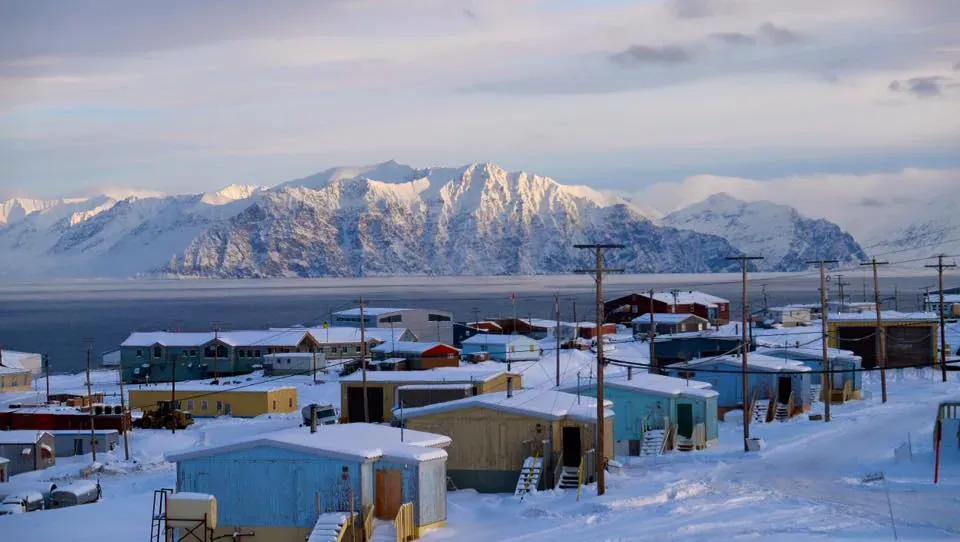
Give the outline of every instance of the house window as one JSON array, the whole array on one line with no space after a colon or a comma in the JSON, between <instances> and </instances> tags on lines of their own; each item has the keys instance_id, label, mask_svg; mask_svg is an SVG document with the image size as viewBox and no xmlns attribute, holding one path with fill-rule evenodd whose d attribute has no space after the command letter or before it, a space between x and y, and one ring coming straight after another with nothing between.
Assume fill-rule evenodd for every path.
<instances>
[{"instance_id":1,"label":"house window","mask_svg":"<svg viewBox=\"0 0 960 542\"><path fill-rule=\"evenodd\" d=\"M288 399L288 404L289 408L293 408L293 399L292 397Z\"/></svg>"},{"instance_id":2,"label":"house window","mask_svg":"<svg viewBox=\"0 0 960 542\"><path fill-rule=\"evenodd\" d=\"M156 345L153 349L153 357L156 359L161 359L162 357L162 347Z\"/></svg>"},{"instance_id":3,"label":"house window","mask_svg":"<svg viewBox=\"0 0 960 542\"><path fill-rule=\"evenodd\" d=\"M432 314L432 313L428 315L428 321L433 322L447 322L452 320L449 316L437 314Z\"/></svg>"},{"instance_id":4,"label":"house window","mask_svg":"<svg viewBox=\"0 0 960 542\"><path fill-rule=\"evenodd\" d=\"M277 409L277 402L278 401L274 400L272 402L272 410L276 411Z\"/></svg>"},{"instance_id":5,"label":"house window","mask_svg":"<svg viewBox=\"0 0 960 542\"><path fill-rule=\"evenodd\" d=\"M343 353L347 353L348 351L348 347L342 347L341 352ZM359 351L359 348L358 349Z\"/></svg>"},{"instance_id":6,"label":"house window","mask_svg":"<svg viewBox=\"0 0 960 542\"><path fill-rule=\"evenodd\" d=\"M194 408L194 401L192 400L188 400L187 403L187 410L192 412Z\"/></svg>"},{"instance_id":7,"label":"house window","mask_svg":"<svg viewBox=\"0 0 960 542\"><path fill-rule=\"evenodd\" d=\"M216 409L217 413L218 413L222 412L223 408L223 404L221 401L217 401L216 404Z\"/></svg>"},{"instance_id":8,"label":"house window","mask_svg":"<svg viewBox=\"0 0 960 542\"><path fill-rule=\"evenodd\" d=\"M141 349L137 349L136 352L136 356L139 358L143 356L143 353Z\"/></svg>"},{"instance_id":9,"label":"house window","mask_svg":"<svg viewBox=\"0 0 960 542\"><path fill-rule=\"evenodd\" d=\"M201 411L205 411L208 410L209 405L207 400L202 400L201 403Z\"/></svg>"}]
</instances>

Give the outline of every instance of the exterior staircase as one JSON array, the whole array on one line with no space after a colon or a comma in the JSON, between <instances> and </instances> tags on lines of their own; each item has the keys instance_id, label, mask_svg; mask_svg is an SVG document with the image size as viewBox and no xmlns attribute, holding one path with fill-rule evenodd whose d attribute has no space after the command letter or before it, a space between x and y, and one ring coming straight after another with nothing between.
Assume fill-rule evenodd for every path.
<instances>
[{"instance_id":1,"label":"exterior staircase","mask_svg":"<svg viewBox=\"0 0 960 542\"><path fill-rule=\"evenodd\" d=\"M318 518L313 529L307 539L307 542L336 542L339 538L342 532L349 520L351 514L344 512L329 513L321 514Z\"/></svg>"},{"instance_id":2,"label":"exterior staircase","mask_svg":"<svg viewBox=\"0 0 960 542\"><path fill-rule=\"evenodd\" d=\"M373 536L370 538L370 542L397 542L397 534L395 524L393 521L378 520L374 522Z\"/></svg>"},{"instance_id":3,"label":"exterior staircase","mask_svg":"<svg viewBox=\"0 0 960 542\"><path fill-rule=\"evenodd\" d=\"M786 404L778 402L776 405L775 418L778 421L783 422L790 418L789 406Z\"/></svg>"},{"instance_id":4,"label":"exterior staircase","mask_svg":"<svg viewBox=\"0 0 960 542\"><path fill-rule=\"evenodd\" d=\"M769 405L770 401L766 399L758 399L754 404L751 423L765 423L767 419L767 413L769 409Z\"/></svg>"},{"instance_id":5,"label":"exterior staircase","mask_svg":"<svg viewBox=\"0 0 960 542\"><path fill-rule=\"evenodd\" d=\"M558 489L577 489L579 486L579 469L576 467L562 467L557 486Z\"/></svg>"},{"instance_id":6,"label":"exterior staircase","mask_svg":"<svg viewBox=\"0 0 960 542\"><path fill-rule=\"evenodd\" d=\"M811 385L810 388L809 401L811 405L822 401L822 385Z\"/></svg>"},{"instance_id":7,"label":"exterior staircase","mask_svg":"<svg viewBox=\"0 0 960 542\"><path fill-rule=\"evenodd\" d=\"M694 441L690 438L681 436L677 436L677 445L676 449L679 451L684 452L694 451L696 448Z\"/></svg>"},{"instance_id":8,"label":"exterior staircase","mask_svg":"<svg viewBox=\"0 0 960 542\"><path fill-rule=\"evenodd\" d=\"M538 489L543 467L543 458L536 454L525 459L518 481L515 492L517 497Z\"/></svg>"},{"instance_id":9,"label":"exterior staircase","mask_svg":"<svg viewBox=\"0 0 960 542\"><path fill-rule=\"evenodd\" d=\"M665 431L658 429L652 429L644 432L641 444L640 456L661 455L665 438Z\"/></svg>"}]
</instances>

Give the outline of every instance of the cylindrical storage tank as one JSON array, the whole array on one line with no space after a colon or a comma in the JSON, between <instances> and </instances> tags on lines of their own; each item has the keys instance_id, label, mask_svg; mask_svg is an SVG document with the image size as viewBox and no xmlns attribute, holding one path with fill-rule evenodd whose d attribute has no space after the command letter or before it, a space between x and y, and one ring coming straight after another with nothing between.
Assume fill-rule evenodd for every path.
<instances>
[{"instance_id":1,"label":"cylindrical storage tank","mask_svg":"<svg viewBox=\"0 0 960 542\"><path fill-rule=\"evenodd\" d=\"M98 500L99 494L96 483L91 481L78 481L62 487L59 487L51 493L51 508L59 508L80 505L94 502Z\"/></svg>"},{"instance_id":2,"label":"cylindrical storage tank","mask_svg":"<svg viewBox=\"0 0 960 542\"><path fill-rule=\"evenodd\" d=\"M167 498L166 509L166 526L173 528L195 528L199 522L206 521L206 529L217 529L217 508L216 499L213 495L200 493L181 492L169 494Z\"/></svg>"}]
</instances>

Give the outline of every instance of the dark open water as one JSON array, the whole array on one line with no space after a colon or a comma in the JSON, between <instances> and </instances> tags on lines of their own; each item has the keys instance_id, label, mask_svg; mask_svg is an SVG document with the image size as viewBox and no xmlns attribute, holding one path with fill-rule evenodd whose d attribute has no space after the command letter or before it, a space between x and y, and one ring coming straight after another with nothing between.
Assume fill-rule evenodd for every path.
<instances>
[{"instance_id":1,"label":"dark open water","mask_svg":"<svg viewBox=\"0 0 960 542\"><path fill-rule=\"evenodd\" d=\"M481 318L512 315L554 318L554 292L561 293L561 318L572 321L574 299L580 321L595 319L593 280L588 276L503 277L399 277L348 279L182 280L130 280L68 281L0 284L0 343L6 348L49 354L52 372L74 372L84 368L84 339L91 339L96 362L100 353L116 348L130 331L165 329L202 330L217 324L221 328L259 328L328 321L331 312L349 307L362 294L369 306L427 307L451 311L457 320L472 320L476 310ZM610 276L606 283L606 298L646 289L697 288L731 300L734 316L740 315L740 275L714 274L710 275L644 275ZM752 274L749 291L752 311L763 306L764 284L768 305L818 301L819 278L814 274ZM935 277L926 273L884 277L880 283L883 297L893 297L895 287L899 287L899 309L909 311L917 309L919 288L935 285ZM863 274L858 270L846 274L846 297L857 302L863 298ZM510 292L517 292L516 308L510 302ZM884 308L895 308L892 298ZM836 287L831 285L830 292L836 297ZM872 288L868 285L867 296L872 297Z\"/></svg>"}]
</instances>

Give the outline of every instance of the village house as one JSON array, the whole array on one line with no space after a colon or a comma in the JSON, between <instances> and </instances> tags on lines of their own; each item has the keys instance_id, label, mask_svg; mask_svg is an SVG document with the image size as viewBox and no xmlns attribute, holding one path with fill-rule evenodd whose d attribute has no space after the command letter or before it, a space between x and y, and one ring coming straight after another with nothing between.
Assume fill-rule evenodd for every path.
<instances>
[{"instance_id":1,"label":"village house","mask_svg":"<svg viewBox=\"0 0 960 542\"><path fill-rule=\"evenodd\" d=\"M652 319L656 335L663 335L692 332L699 332L709 329L709 321L693 314L682 314L654 313ZM647 313L631 320L635 337L647 337L651 327L651 315Z\"/></svg>"},{"instance_id":2,"label":"village house","mask_svg":"<svg viewBox=\"0 0 960 542\"><path fill-rule=\"evenodd\" d=\"M705 382L646 373L638 373L628 378L623 375L605 378L604 397L613 402L614 420L614 448L617 456L657 455L661 452L676 449L687 451L703 449L718 442L718 392ZM596 382L592 380L576 386L567 387L563 391L596 398Z\"/></svg>"},{"instance_id":3,"label":"village house","mask_svg":"<svg viewBox=\"0 0 960 542\"><path fill-rule=\"evenodd\" d=\"M805 326L810 324L812 317L812 313L810 309L806 307L793 305L778 307L769 307L760 313L760 319L762 323L770 325L779 325L785 327Z\"/></svg>"},{"instance_id":4,"label":"village house","mask_svg":"<svg viewBox=\"0 0 960 542\"><path fill-rule=\"evenodd\" d=\"M540 348L535 340L523 335L507 335L479 334L462 341L462 356L483 352L489 353L490 359L502 362L537 361L540 357Z\"/></svg>"},{"instance_id":5,"label":"village house","mask_svg":"<svg viewBox=\"0 0 960 542\"><path fill-rule=\"evenodd\" d=\"M404 328L410 330L419 340L438 342L450 345L453 341L453 318L450 312L428 309L365 307L363 318L366 328ZM333 325L359 328L361 321L359 308L353 308L332 313Z\"/></svg>"},{"instance_id":6,"label":"village house","mask_svg":"<svg viewBox=\"0 0 960 542\"><path fill-rule=\"evenodd\" d=\"M375 360L383 360L401 358L405 361L405 369L418 371L442 367L458 367L460 362L460 350L451 346L440 343L411 342L405 341L391 341L373 347L371 351Z\"/></svg>"},{"instance_id":7,"label":"village house","mask_svg":"<svg viewBox=\"0 0 960 542\"><path fill-rule=\"evenodd\" d=\"M703 358L728 354L734 354L740 351L742 342L741 338L710 333L689 333L660 336L655 339L655 359L652 364L657 368L661 369L669 364ZM751 342L748 346L748 351L752 351L755 345Z\"/></svg>"},{"instance_id":8,"label":"village house","mask_svg":"<svg viewBox=\"0 0 960 542\"><path fill-rule=\"evenodd\" d=\"M944 317L948 319L956 319L960 318L960 293L946 294L945 292L942 304L939 293L929 293L924 296L924 311L937 314L942 311Z\"/></svg>"},{"instance_id":9,"label":"village house","mask_svg":"<svg viewBox=\"0 0 960 542\"><path fill-rule=\"evenodd\" d=\"M591 340L595 339L600 331L605 335L611 335L617 333L617 324L611 323L605 323L599 328L594 322L579 322L575 324L576 326L576 333L579 338L587 340Z\"/></svg>"},{"instance_id":10,"label":"village house","mask_svg":"<svg viewBox=\"0 0 960 542\"><path fill-rule=\"evenodd\" d=\"M50 432L57 430L82 430L89 431L92 422L96 429L122 431L131 427L131 420L130 413L122 413L120 405L108 405L94 404L92 417L88 408L54 405L24 406L0 411L0 430L38 430Z\"/></svg>"},{"instance_id":11,"label":"village house","mask_svg":"<svg viewBox=\"0 0 960 542\"><path fill-rule=\"evenodd\" d=\"M651 312L658 313L670 313L693 314L705 319L713 326L729 323L730 319L730 301L725 299L702 292L689 290L674 290L663 292L654 292L652 301L649 293L635 293L604 302L604 309L607 321L617 323L628 324L635 318L643 314Z\"/></svg>"},{"instance_id":12,"label":"village house","mask_svg":"<svg viewBox=\"0 0 960 542\"><path fill-rule=\"evenodd\" d=\"M764 420L782 419L810 411L810 368L799 361L783 358L777 358L751 353L748 357L748 377L750 412L757 403L765 405ZM697 359L669 365L665 369L670 376L693 379L708 383L718 392L718 413L722 420L725 412L743 407L742 362L740 356L725 356Z\"/></svg>"},{"instance_id":13,"label":"village house","mask_svg":"<svg viewBox=\"0 0 960 542\"><path fill-rule=\"evenodd\" d=\"M0 393L22 391L30 391L33 389L34 375L31 371L24 369L17 369L4 366L0 366Z\"/></svg>"},{"instance_id":14,"label":"village house","mask_svg":"<svg viewBox=\"0 0 960 542\"><path fill-rule=\"evenodd\" d=\"M55 456L60 457L65 457L88 454L92 452L91 441L91 434L89 430L52 430L48 432L54 436L55 447ZM105 453L116 449L120 442L120 433L116 430L109 429L105 430L95 429L94 434L94 441L98 453Z\"/></svg>"},{"instance_id":15,"label":"village house","mask_svg":"<svg viewBox=\"0 0 960 542\"><path fill-rule=\"evenodd\" d=\"M894 368L932 366L938 362L939 342L939 317L932 313L901 313L893 311L882 311L881 316L881 324L884 329L886 348L886 368ZM875 314L861 313L843 313L830 316L828 320L828 343L830 347L850 351L861 358L863 369L872 369L878 366L877 355L877 341L870 338L876 336L877 326Z\"/></svg>"},{"instance_id":16,"label":"village house","mask_svg":"<svg viewBox=\"0 0 960 542\"><path fill-rule=\"evenodd\" d=\"M265 375L312 375L315 371L318 373L327 373L325 355L326 354L314 352L310 353L296 352L294 353L282 353L268 354L263 357L263 367Z\"/></svg>"},{"instance_id":17,"label":"village house","mask_svg":"<svg viewBox=\"0 0 960 542\"><path fill-rule=\"evenodd\" d=\"M602 458L596 452L596 437L597 406L595 399L552 390L531 389L491 393L410 409L404 409L402 423L407 428L445 435L453 440L448 450L447 474L457 488L489 493L516 492L528 482L532 488L577 488L577 471L582 468L584 483L593 482L604 458L613 459L613 409L606 408Z\"/></svg>"},{"instance_id":18,"label":"village house","mask_svg":"<svg viewBox=\"0 0 960 542\"><path fill-rule=\"evenodd\" d=\"M400 401L401 388L406 388L402 396L410 400L409 406L420 406L434 402L506 390L508 378L517 389L522 386L521 375L501 370L468 367L470 368L440 368L422 371L371 371L367 373L367 393L370 422L375 423L394 421L393 409L406 404ZM348 422L364 422L363 379L359 372L340 379L341 387L341 417Z\"/></svg>"},{"instance_id":19,"label":"village house","mask_svg":"<svg viewBox=\"0 0 960 542\"><path fill-rule=\"evenodd\" d=\"M309 540L347 540L368 540L394 524L374 523L373 518L392 522L401 514L413 520L407 533L384 533L391 540L415 538L431 529L443 526L446 520L446 449L451 440L445 436L370 424L322 425L314 434L306 429L291 429L255 436L235 443L166 456L168 461L176 462L177 491L212 494L217 500L219 526L212 536L222 538L242 531L244 540L274 542L301 542ZM335 522L332 526L336 532L321 532L332 527L327 521L330 514L352 517L342 528Z\"/></svg>"},{"instance_id":20,"label":"village house","mask_svg":"<svg viewBox=\"0 0 960 542\"><path fill-rule=\"evenodd\" d=\"M0 457L6 457L9 461L7 468L8 476L16 475L21 473L45 469L54 465L56 461L54 436L50 433L45 431L23 430L15 430L11 431L0 431Z\"/></svg>"},{"instance_id":21,"label":"village house","mask_svg":"<svg viewBox=\"0 0 960 542\"><path fill-rule=\"evenodd\" d=\"M43 372L43 356L40 354L23 352L12 350L6 350L0 349L0 366L16 370L25 370L30 372L34 376L40 376Z\"/></svg>"},{"instance_id":22,"label":"village house","mask_svg":"<svg viewBox=\"0 0 960 542\"><path fill-rule=\"evenodd\" d=\"M128 390L129 406L131 410L155 407L159 402L174 399L180 402L180 408L189 412L195 417L216 417L220 416L253 417L265 414L278 414L296 412L298 407L297 390L294 386L273 385L268 383L238 386L225 383L224 386L192 382L177 384L174 397L170 384L151 385L141 388Z\"/></svg>"},{"instance_id":23,"label":"village house","mask_svg":"<svg viewBox=\"0 0 960 542\"><path fill-rule=\"evenodd\" d=\"M842 403L852 399L860 399L862 386L862 359L851 352L828 348L828 355L832 376L831 381L832 403ZM758 348L755 352L760 355L776 358L786 358L798 361L811 368L811 400L826 400L823 396L823 372L826 368L824 363L822 350L817 348L776 347L778 348Z\"/></svg>"}]
</instances>

